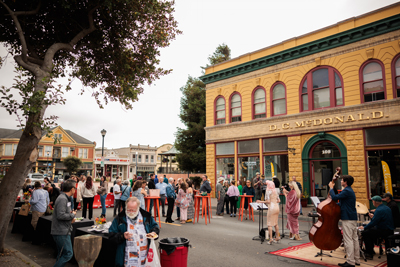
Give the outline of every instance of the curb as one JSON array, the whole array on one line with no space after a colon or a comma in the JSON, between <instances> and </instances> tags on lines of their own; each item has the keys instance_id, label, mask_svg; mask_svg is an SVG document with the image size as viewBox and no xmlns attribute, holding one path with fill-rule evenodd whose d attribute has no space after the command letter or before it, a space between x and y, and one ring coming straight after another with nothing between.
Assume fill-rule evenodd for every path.
<instances>
[{"instance_id":1,"label":"curb","mask_svg":"<svg viewBox=\"0 0 400 267\"><path fill-rule=\"evenodd\" d=\"M37 264L34 260L26 256L19 251L7 245L5 245L5 248L9 249L13 254L25 263L30 266L35 267L41 267L41 266Z\"/></svg>"}]
</instances>

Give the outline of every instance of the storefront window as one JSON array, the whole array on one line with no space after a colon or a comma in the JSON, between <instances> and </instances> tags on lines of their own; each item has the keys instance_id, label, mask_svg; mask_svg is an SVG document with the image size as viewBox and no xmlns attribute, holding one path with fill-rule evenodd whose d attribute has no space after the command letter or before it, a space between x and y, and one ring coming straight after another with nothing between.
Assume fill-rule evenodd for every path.
<instances>
[{"instance_id":1,"label":"storefront window","mask_svg":"<svg viewBox=\"0 0 400 267\"><path fill-rule=\"evenodd\" d=\"M263 151L265 152L282 151L286 151L288 147L288 140L286 136L282 137L280 137L264 139L263 142Z\"/></svg>"},{"instance_id":2,"label":"storefront window","mask_svg":"<svg viewBox=\"0 0 400 267\"><path fill-rule=\"evenodd\" d=\"M216 155L233 155L234 153L234 142L229 142L227 143L220 143L216 144Z\"/></svg>"},{"instance_id":3,"label":"storefront window","mask_svg":"<svg viewBox=\"0 0 400 267\"><path fill-rule=\"evenodd\" d=\"M394 199L400 199L400 149L395 149L393 150L375 150L367 152L368 158L369 185L370 191L370 197L377 195L381 196L385 193L388 192L392 193Z\"/></svg>"},{"instance_id":4,"label":"storefront window","mask_svg":"<svg viewBox=\"0 0 400 267\"><path fill-rule=\"evenodd\" d=\"M239 178L242 179L242 177L246 180L250 180L256 176L256 172L260 172L260 162L259 157L240 157L239 159L238 157L238 162Z\"/></svg>"},{"instance_id":5,"label":"storefront window","mask_svg":"<svg viewBox=\"0 0 400 267\"><path fill-rule=\"evenodd\" d=\"M234 179L234 158L217 158L216 161L216 178L223 177L226 179L230 179L230 180Z\"/></svg>"},{"instance_id":6,"label":"storefront window","mask_svg":"<svg viewBox=\"0 0 400 267\"><path fill-rule=\"evenodd\" d=\"M270 156L264 156L264 173L266 178L272 180L272 177L276 176L280 182L281 185L289 183L288 182L289 173L288 166L288 156L286 155L272 155Z\"/></svg>"}]
</instances>

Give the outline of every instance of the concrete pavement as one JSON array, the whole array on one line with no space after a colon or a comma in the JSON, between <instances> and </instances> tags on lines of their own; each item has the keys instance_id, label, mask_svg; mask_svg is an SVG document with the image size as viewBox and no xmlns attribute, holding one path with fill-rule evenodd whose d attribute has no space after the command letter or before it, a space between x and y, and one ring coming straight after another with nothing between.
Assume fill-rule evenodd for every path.
<instances>
[{"instance_id":1,"label":"concrete pavement","mask_svg":"<svg viewBox=\"0 0 400 267\"><path fill-rule=\"evenodd\" d=\"M258 215L256 211L255 221L245 220L239 222L238 217L230 217L226 215L221 217L215 215L216 199L212 199L213 217L210 224L205 225L204 219L200 218L199 223L189 223L181 225L178 222L173 224L164 224L165 217L161 226L160 239L168 237L184 237L189 239L192 246L189 250L188 265L193 267L200 266L259 266L269 264L276 266L288 266L292 264L298 264L302 266L311 266L315 264L279 257L274 255L265 254L265 252L273 251L308 242L308 232L311 227L311 221L305 216L300 216L300 226L302 241L289 240L287 229L285 232L287 236L281 240L279 244L268 245L265 241L262 245L260 241L253 241L252 238L258 235ZM16 249L41 266L46 267L50 267L54 265L53 248L46 245L40 246L33 245L29 242L21 242L22 236L18 234L11 234L12 223L10 223L7 237L6 238L6 244ZM107 208L107 218L112 219L113 208ZM100 216L101 209L94 209L94 217ZM311 210L311 208L303 209L304 215L307 210ZM174 210L173 220L177 217ZM68 264L67 267L78 265ZM281 220L279 220L279 227L281 228ZM77 217L81 217L79 211ZM284 225L286 228L286 222L284 219Z\"/></svg>"}]
</instances>

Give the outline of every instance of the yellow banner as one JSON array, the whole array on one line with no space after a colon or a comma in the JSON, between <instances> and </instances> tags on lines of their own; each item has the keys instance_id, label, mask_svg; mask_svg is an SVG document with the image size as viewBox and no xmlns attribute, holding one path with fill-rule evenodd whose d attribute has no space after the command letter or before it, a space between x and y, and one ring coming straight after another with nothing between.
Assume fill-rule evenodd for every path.
<instances>
[{"instance_id":1,"label":"yellow banner","mask_svg":"<svg viewBox=\"0 0 400 267\"><path fill-rule=\"evenodd\" d=\"M271 167L271 174L273 178L275 175L274 171L274 167L273 162L270 163Z\"/></svg>"},{"instance_id":2,"label":"yellow banner","mask_svg":"<svg viewBox=\"0 0 400 267\"><path fill-rule=\"evenodd\" d=\"M393 195L392 188L392 184L390 170L388 165L385 161L381 161L382 165L382 168L384 177L385 189L385 193L389 193Z\"/></svg>"}]
</instances>

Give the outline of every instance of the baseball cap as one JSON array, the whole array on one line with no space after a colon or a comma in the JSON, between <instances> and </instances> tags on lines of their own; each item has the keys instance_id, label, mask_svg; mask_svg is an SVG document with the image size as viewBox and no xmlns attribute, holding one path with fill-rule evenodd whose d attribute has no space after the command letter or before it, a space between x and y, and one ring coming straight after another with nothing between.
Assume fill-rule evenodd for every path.
<instances>
[{"instance_id":1,"label":"baseball cap","mask_svg":"<svg viewBox=\"0 0 400 267\"><path fill-rule=\"evenodd\" d=\"M373 196L371 199L377 202L382 202L382 198L381 197L376 195L377 196Z\"/></svg>"},{"instance_id":2,"label":"baseball cap","mask_svg":"<svg viewBox=\"0 0 400 267\"><path fill-rule=\"evenodd\" d=\"M260 175L260 172L256 172L256 175Z\"/></svg>"}]
</instances>

